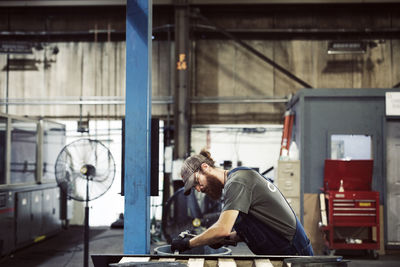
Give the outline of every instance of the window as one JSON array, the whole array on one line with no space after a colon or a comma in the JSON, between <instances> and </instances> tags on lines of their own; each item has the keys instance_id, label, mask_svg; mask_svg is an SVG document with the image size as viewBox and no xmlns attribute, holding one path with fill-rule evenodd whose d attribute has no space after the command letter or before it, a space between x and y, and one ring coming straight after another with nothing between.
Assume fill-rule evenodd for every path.
<instances>
[{"instance_id":1,"label":"window","mask_svg":"<svg viewBox=\"0 0 400 267\"><path fill-rule=\"evenodd\" d=\"M0 118L0 185L6 183L6 151L7 137L6 139L7 133L7 118L1 117Z\"/></svg>"},{"instance_id":2,"label":"window","mask_svg":"<svg viewBox=\"0 0 400 267\"><path fill-rule=\"evenodd\" d=\"M65 144L66 140L66 135L65 126L61 124L45 121L43 123L43 148L42 152L43 162L43 172L42 179L47 181L51 181L55 182L55 163L57 159L58 155L63 148Z\"/></svg>"},{"instance_id":3,"label":"window","mask_svg":"<svg viewBox=\"0 0 400 267\"><path fill-rule=\"evenodd\" d=\"M11 138L11 165L10 180L11 184L30 183L36 182L37 151L37 124L34 122L25 121L13 119L12 121Z\"/></svg>"},{"instance_id":4,"label":"window","mask_svg":"<svg viewBox=\"0 0 400 267\"><path fill-rule=\"evenodd\" d=\"M372 159L372 137L368 135L356 135L348 134L350 135L340 134L331 135L331 159L348 159L359 160Z\"/></svg>"}]
</instances>

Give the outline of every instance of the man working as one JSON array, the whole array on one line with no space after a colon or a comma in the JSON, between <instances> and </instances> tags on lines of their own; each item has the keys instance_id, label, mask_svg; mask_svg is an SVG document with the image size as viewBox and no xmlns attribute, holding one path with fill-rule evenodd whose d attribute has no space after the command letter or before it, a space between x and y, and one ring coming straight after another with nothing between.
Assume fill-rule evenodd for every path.
<instances>
[{"instance_id":1,"label":"man working","mask_svg":"<svg viewBox=\"0 0 400 267\"><path fill-rule=\"evenodd\" d=\"M274 185L257 172L249 168L241 167L228 171L215 167L215 163L211 157L209 152L202 150L199 155L191 156L184 161L181 171L181 175L184 182L184 191L187 196L193 187L199 192L205 193L212 198L217 200L223 196L223 208L218 221L201 234L192 238L183 236L173 239L170 250L182 252L191 248L204 245L209 245L215 248L222 246L226 240L237 242L244 241L253 253L267 255L313 255L312 246L304 231L303 227L284 197Z\"/></svg>"}]
</instances>

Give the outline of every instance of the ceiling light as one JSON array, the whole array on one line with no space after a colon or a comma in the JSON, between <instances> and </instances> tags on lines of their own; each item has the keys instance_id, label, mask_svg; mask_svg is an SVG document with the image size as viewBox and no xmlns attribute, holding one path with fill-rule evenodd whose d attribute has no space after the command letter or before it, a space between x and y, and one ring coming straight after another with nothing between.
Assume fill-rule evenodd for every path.
<instances>
[{"instance_id":1,"label":"ceiling light","mask_svg":"<svg viewBox=\"0 0 400 267\"><path fill-rule=\"evenodd\" d=\"M333 41L328 43L328 54L361 54L366 52L367 47L367 43L362 41Z\"/></svg>"},{"instance_id":2,"label":"ceiling light","mask_svg":"<svg viewBox=\"0 0 400 267\"><path fill-rule=\"evenodd\" d=\"M32 54L32 44L26 43L20 43L16 42L18 43L0 43L0 53L11 54Z\"/></svg>"}]
</instances>

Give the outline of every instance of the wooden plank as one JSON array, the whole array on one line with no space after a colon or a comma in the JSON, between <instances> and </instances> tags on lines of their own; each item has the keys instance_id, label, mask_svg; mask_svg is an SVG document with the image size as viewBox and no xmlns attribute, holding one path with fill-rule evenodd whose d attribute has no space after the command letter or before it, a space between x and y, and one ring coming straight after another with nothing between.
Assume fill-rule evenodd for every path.
<instances>
[{"instance_id":1,"label":"wooden plank","mask_svg":"<svg viewBox=\"0 0 400 267\"><path fill-rule=\"evenodd\" d=\"M379 255L385 255L384 231L384 206L380 205L379 211L380 215L380 230L379 228L380 234L380 249L378 251Z\"/></svg>"},{"instance_id":2,"label":"wooden plank","mask_svg":"<svg viewBox=\"0 0 400 267\"><path fill-rule=\"evenodd\" d=\"M283 265L283 259L282 261L276 260L272 260L271 263L273 266L278 267L282 267Z\"/></svg>"},{"instance_id":3,"label":"wooden plank","mask_svg":"<svg viewBox=\"0 0 400 267\"><path fill-rule=\"evenodd\" d=\"M136 262L146 262L150 261L150 257L123 257L119 262L119 263Z\"/></svg>"},{"instance_id":4,"label":"wooden plank","mask_svg":"<svg viewBox=\"0 0 400 267\"><path fill-rule=\"evenodd\" d=\"M162 262L173 262L177 259L173 258L159 258L159 260L157 261Z\"/></svg>"},{"instance_id":5,"label":"wooden plank","mask_svg":"<svg viewBox=\"0 0 400 267\"><path fill-rule=\"evenodd\" d=\"M325 195L324 193L320 193L319 196L320 203L321 217L321 221L323 226L327 226L328 224L327 219L326 206L325 199Z\"/></svg>"},{"instance_id":6,"label":"wooden plank","mask_svg":"<svg viewBox=\"0 0 400 267\"><path fill-rule=\"evenodd\" d=\"M274 266L269 259L255 259L254 262L254 266L257 267L272 267Z\"/></svg>"},{"instance_id":7,"label":"wooden plank","mask_svg":"<svg viewBox=\"0 0 400 267\"><path fill-rule=\"evenodd\" d=\"M235 258L236 266L239 267L254 267L254 260L252 259L243 259Z\"/></svg>"},{"instance_id":8,"label":"wooden plank","mask_svg":"<svg viewBox=\"0 0 400 267\"><path fill-rule=\"evenodd\" d=\"M235 267L237 266L235 260L230 258L219 258L218 261L218 266L221 267Z\"/></svg>"},{"instance_id":9,"label":"wooden plank","mask_svg":"<svg viewBox=\"0 0 400 267\"><path fill-rule=\"evenodd\" d=\"M396 64L396 62L400 62L400 40L390 40L390 41L392 52L391 56L390 61L393 62L391 66L391 72L392 76L391 85L390 87L392 87L397 84L400 83L400 68L399 64ZM399 19L399 24L400 24L400 20ZM400 25L399 26L397 27L400 27Z\"/></svg>"},{"instance_id":10,"label":"wooden plank","mask_svg":"<svg viewBox=\"0 0 400 267\"><path fill-rule=\"evenodd\" d=\"M203 258L189 258L187 263L188 265L188 267L203 267L205 262L205 259Z\"/></svg>"},{"instance_id":11,"label":"wooden plank","mask_svg":"<svg viewBox=\"0 0 400 267\"><path fill-rule=\"evenodd\" d=\"M315 255L322 254L325 245L323 232L319 229L318 224L320 221L320 212L319 197L318 193L312 194L305 193L304 196L304 218L303 216L304 221L303 225L306 233L311 242L313 247Z\"/></svg>"}]
</instances>

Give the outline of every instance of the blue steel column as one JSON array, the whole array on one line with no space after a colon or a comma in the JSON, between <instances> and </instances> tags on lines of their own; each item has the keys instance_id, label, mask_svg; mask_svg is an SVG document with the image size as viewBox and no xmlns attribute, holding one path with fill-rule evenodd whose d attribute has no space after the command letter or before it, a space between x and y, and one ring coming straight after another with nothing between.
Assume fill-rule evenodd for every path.
<instances>
[{"instance_id":1,"label":"blue steel column","mask_svg":"<svg viewBox=\"0 0 400 267\"><path fill-rule=\"evenodd\" d=\"M152 11L152 0L127 0L126 31L126 96L125 129L125 185L124 240L124 254L150 254L150 142L151 108L151 61Z\"/></svg>"}]
</instances>

